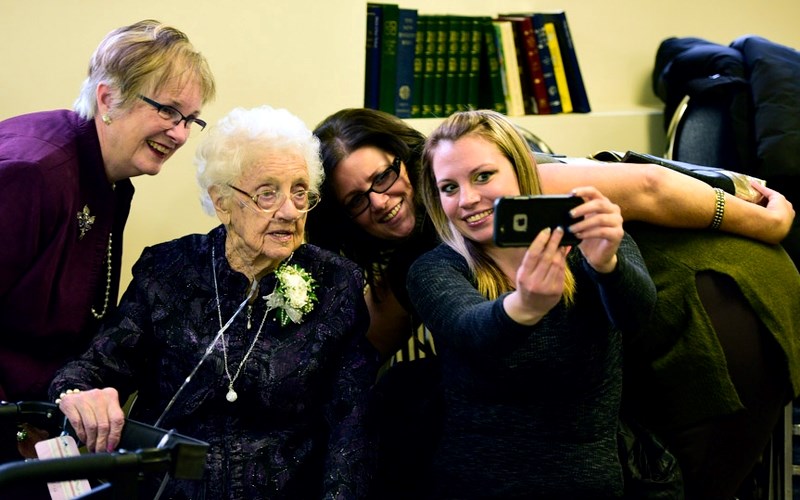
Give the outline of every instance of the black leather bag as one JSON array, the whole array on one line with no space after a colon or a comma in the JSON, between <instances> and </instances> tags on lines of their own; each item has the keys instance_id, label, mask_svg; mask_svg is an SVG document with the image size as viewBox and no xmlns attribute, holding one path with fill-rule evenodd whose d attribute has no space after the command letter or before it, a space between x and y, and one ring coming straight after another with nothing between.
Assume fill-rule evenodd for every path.
<instances>
[{"instance_id":1,"label":"black leather bag","mask_svg":"<svg viewBox=\"0 0 800 500\"><path fill-rule=\"evenodd\" d=\"M679 172L702 181L713 187L721 189L730 194L748 201L757 202L763 196L750 186L750 182L754 181L764 185L765 181L745 174L716 167L698 165L664 158L644 153L629 151L623 154L617 151L603 150L592 155L593 159L604 162L614 162L644 164L656 164Z\"/></svg>"},{"instance_id":2,"label":"black leather bag","mask_svg":"<svg viewBox=\"0 0 800 500\"><path fill-rule=\"evenodd\" d=\"M677 459L658 439L654 434L644 427L634 422L625 422L620 420L617 433L618 449L624 477L624 498L632 500L680 500L684 498L684 486L683 477Z\"/></svg>"}]
</instances>

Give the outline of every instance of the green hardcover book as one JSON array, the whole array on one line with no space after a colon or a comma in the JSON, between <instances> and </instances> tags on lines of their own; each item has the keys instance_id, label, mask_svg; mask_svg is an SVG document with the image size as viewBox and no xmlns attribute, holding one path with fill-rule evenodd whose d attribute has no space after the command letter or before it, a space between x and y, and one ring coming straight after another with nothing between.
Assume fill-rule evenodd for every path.
<instances>
[{"instance_id":1,"label":"green hardcover book","mask_svg":"<svg viewBox=\"0 0 800 500\"><path fill-rule=\"evenodd\" d=\"M424 18L423 22L426 28L424 33L425 39L423 50L422 99L422 117L437 117L434 113L433 104L435 97L436 49L438 30L438 21L437 16L425 15L419 17Z\"/></svg>"},{"instance_id":2,"label":"green hardcover book","mask_svg":"<svg viewBox=\"0 0 800 500\"><path fill-rule=\"evenodd\" d=\"M435 117L444 117L445 87L445 79L447 60L448 24L448 16L436 16L436 37L434 57L434 91L432 101L432 112Z\"/></svg>"},{"instance_id":3,"label":"green hardcover book","mask_svg":"<svg viewBox=\"0 0 800 500\"><path fill-rule=\"evenodd\" d=\"M503 114L507 114L504 86L504 79L497 42L495 28L490 17L479 17L479 22L482 38L481 58L482 60L480 78L479 108L492 109Z\"/></svg>"},{"instance_id":4,"label":"green hardcover book","mask_svg":"<svg viewBox=\"0 0 800 500\"><path fill-rule=\"evenodd\" d=\"M411 98L411 118L417 118L422 117L423 87L424 66L425 58L424 54L425 50L425 44L427 16L418 16L417 21L417 31L416 36L413 69L413 82Z\"/></svg>"},{"instance_id":5,"label":"green hardcover book","mask_svg":"<svg viewBox=\"0 0 800 500\"><path fill-rule=\"evenodd\" d=\"M468 17L468 29L470 37L469 56L469 65L467 77L467 89L465 109L479 109L480 81L480 76L482 68L481 62L482 62L483 33L479 17Z\"/></svg>"},{"instance_id":6,"label":"green hardcover book","mask_svg":"<svg viewBox=\"0 0 800 500\"><path fill-rule=\"evenodd\" d=\"M460 75L459 77L461 54L460 56L461 38L461 18L457 16L447 16L446 27L446 60L444 78L445 85L443 109L443 115L448 116L457 111L459 93Z\"/></svg>"},{"instance_id":7,"label":"green hardcover book","mask_svg":"<svg viewBox=\"0 0 800 500\"><path fill-rule=\"evenodd\" d=\"M469 88L470 59L471 41L471 23L469 17L463 16L458 18L459 42L457 83L458 89L456 103L456 110L463 111L468 108L467 104Z\"/></svg>"},{"instance_id":8,"label":"green hardcover book","mask_svg":"<svg viewBox=\"0 0 800 500\"><path fill-rule=\"evenodd\" d=\"M399 14L399 6L395 4L380 4L382 8L381 47L380 76L379 109L388 113L395 114L396 75L397 69L398 30Z\"/></svg>"}]
</instances>

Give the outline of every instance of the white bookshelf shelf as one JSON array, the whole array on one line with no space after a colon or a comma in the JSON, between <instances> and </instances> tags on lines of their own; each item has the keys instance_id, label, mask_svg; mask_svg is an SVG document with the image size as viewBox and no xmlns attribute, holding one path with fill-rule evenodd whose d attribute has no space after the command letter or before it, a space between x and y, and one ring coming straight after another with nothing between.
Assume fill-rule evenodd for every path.
<instances>
[{"instance_id":1,"label":"white bookshelf shelf","mask_svg":"<svg viewBox=\"0 0 800 500\"><path fill-rule=\"evenodd\" d=\"M665 150L665 135L662 110L654 108L637 108L620 111L602 111L582 114L531 115L511 117L514 122L532 132L548 144L554 152L575 157L588 156L599 150L606 149L624 151L631 150L662 156ZM421 118L405 120L412 126L424 134L430 133L441 121L440 119Z\"/></svg>"}]
</instances>

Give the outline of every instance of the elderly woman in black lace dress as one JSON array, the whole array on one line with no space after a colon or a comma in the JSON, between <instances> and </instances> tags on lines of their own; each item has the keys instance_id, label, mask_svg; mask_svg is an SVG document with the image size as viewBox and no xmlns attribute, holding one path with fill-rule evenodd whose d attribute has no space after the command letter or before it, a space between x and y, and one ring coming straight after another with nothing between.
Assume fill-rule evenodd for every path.
<instances>
[{"instance_id":1,"label":"elderly woman in black lace dress","mask_svg":"<svg viewBox=\"0 0 800 500\"><path fill-rule=\"evenodd\" d=\"M318 189L323 177L317 140L299 119L285 111L266 107L232 110L207 136L197 152L198 178L208 213L216 213L222 224L205 235L190 235L145 249L133 270L133 279L122 299L118 314L107 322L88 352L59 372L49 390L90 451L114 450L125 420L119 403L139 391L130 417L209 442L205 479L199 483L172 481L167 485L167 497L250 498L360 498L369 480L373 442L365 424L367 396L376 372L377 355L364 337L370 320L363 296L363 276L357 266L329 252L303 243L306 216L319 200Z\"/></svg>"}]
</instances>

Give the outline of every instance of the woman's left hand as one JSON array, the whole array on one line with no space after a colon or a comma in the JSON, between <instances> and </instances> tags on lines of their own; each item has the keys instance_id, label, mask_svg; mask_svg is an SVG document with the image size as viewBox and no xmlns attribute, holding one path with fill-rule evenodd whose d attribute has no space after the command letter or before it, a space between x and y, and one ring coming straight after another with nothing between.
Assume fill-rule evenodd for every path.
<instances>
[{"instance_id":1,"label":"woman's left hand","mask_svg":"<svg viewBox=\"0 0 800 500\"><path fill-rule=\"evenodd\" d=\"M125 421L125 416L120 405L117 389L109 388L70 392L64 394L60 397L59 408L68 419L73 427L78 438L85 444L87 449L92 452L111 452L118 446Z\"/></svg>"},{"instance_id":2,"label":"woman's left hand","mask_svg":"<svg viewBox=\"0 0 800 500\"><path fill-rule=\"evenodd\" d=\"M620 207L612 202L594 187L580 187L573 190L573 194L582 198L586 201L572 211L573 217L585 216L583 220L570 226L570 230L581 239L579 249L593 269L601 273L608 273L614 270L617 264L617 251L624 234L622 217Z\"/></svg>"}]
</instances>

